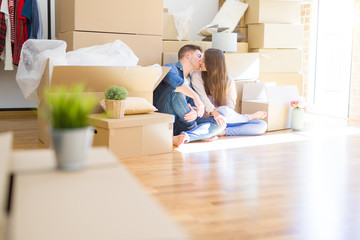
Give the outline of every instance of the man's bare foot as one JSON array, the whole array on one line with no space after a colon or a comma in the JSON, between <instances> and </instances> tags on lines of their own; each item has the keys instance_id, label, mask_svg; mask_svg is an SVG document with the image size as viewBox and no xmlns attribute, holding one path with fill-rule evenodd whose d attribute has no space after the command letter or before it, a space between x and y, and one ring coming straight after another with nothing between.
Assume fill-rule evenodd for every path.
<instances>
[{"instance_id":1,"label":"man's bare foot","mask_svg":"<svg viewBox=\"0 0 360 240\"><path fill-rule=\"evenodd\" d=\"M267 115L268 114L264 111L258 111L253 114L249 115L250 119L250 120L257 119L264 119Z\"/></svg>"},{"instance_id":2,"label":"man's bare foot","mask_svg":"<svg viewBox=\"0 0 360 240\"><path fill-rule=\"evenodd\" d=\"M212 142L218 139L218 136L214 136L212 137L207 139L203 139L200 141L208 142Z\"/></svg>"},{"instance_id":3,"label":"man's bare foot","mask_svg":"<svg viewBox=\"0 0 360 240\"><path fill-rule=\"evenodd\" d=\"M186 137L185 135L181 134L180 135L174 136L173 137L173 145L178 147L185 143Z\"/></svg>"}]
</instances>

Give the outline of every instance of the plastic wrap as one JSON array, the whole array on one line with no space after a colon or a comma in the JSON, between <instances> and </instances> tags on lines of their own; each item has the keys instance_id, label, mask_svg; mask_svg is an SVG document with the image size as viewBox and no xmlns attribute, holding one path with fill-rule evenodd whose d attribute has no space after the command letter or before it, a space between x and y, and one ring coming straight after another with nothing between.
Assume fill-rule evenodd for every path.
<instances>
[{"instance_id":1,"label":"plastic wrap","mask_svg":"<svg viewBox=\"0 0 360 240\"><path fill-rule=\"evenodd\" d=\"M133 52L126 44L119 40L115 40L114 42L102 45L98 45L86 48L82 48L74 51L69 52L66 54L66 58L68 65L87 66L136 66L139 60L137 56Z\"/></svg>"},{"instance_id":2,"label":"plastic wrap","mask_svg":"<svg viewBox=\"0 0 360 240\"><path fill-rule=\"evenodd\" d=\"M23 45L21 53L20 60L16 76L16 80L26 100L32 100L38 102L38 97L36 91L38 87L48 59L50 58L54 61L60 64L66 64L66 58L65 60L66 52L66 42L58 40L44 40L28 39Z\"/></svg>"},{"instance_id":3,"label":"plastic wrap","mask_svg":"<svg viewBox=\"0 0 360 240\"><path fill-rule=\"evenodd\" d=\"M190 30L189 28L193 11L193 7L191 6L186 10L182 12L172 14L174 19L175 26L178 33L177 39L180 41L185 37L187 36Z\"/></svg>"}]
</instances>

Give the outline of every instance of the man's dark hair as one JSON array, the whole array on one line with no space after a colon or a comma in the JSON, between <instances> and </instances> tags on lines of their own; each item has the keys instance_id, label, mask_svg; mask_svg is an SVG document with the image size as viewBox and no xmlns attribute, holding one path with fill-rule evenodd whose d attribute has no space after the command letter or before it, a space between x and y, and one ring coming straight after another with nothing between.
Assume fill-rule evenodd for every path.
<instances>
[{"instance_id":1,"label":"man's dark hair","mask_svg":"<svg viewBox=\"0 0 360 240\"><path fill-rule=\"evenodd\" d=\"M186 52L200 50L198 51L202 52L202 48L200 46L191 44L187 44L189 45L183 45L185 46L181 47L178 53L178 60L180 60L184 57Z\"/></svg>"}]
</instances>

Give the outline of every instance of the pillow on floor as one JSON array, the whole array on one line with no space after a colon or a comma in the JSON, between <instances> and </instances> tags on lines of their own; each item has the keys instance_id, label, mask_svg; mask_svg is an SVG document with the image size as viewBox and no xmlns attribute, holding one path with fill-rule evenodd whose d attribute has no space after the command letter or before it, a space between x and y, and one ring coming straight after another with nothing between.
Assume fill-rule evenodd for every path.
<instances>
[{"instance_id":1,"label":"pillow on floor","mask_svg":"<svg viewBox=\"0 0 360 240\"><path fill-rule=\"evenodd\" d=\"M214 25L218 25L218 28L229 28L223 32L233 32L236 26L240 20L243 16L248 7L247 3L240 2L240 0L226 0L214 18L211 23L202 28L198 34L198 35L203 36L209 36L218 31L216 30L218 29L214 28Z\"/></svg>"}]
</instances>

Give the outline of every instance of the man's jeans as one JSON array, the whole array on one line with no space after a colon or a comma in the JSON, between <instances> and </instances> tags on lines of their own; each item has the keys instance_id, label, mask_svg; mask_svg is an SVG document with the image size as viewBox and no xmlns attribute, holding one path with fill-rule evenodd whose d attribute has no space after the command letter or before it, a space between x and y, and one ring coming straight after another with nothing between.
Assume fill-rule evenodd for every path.
<instances>
[{"instance_id":1,"label":"man's jeans","mask_svg":"<svg viewBox=\"0 0 360 240\"><path fill-rule=\"evenodd\" d=\"M187 104L187 100L183 94L178 92L169 91L161 97L157 103L156 106L159 112L171 114L175 115L174 132L175 136L183 133L189 137L190 141L194 141L203 139L207 139L216 135L221 132L223 128L217 124L213 117L205 118L197 118L196 121L187 122L183 116L191 110Z\"/></svg>"}]
</instances>

